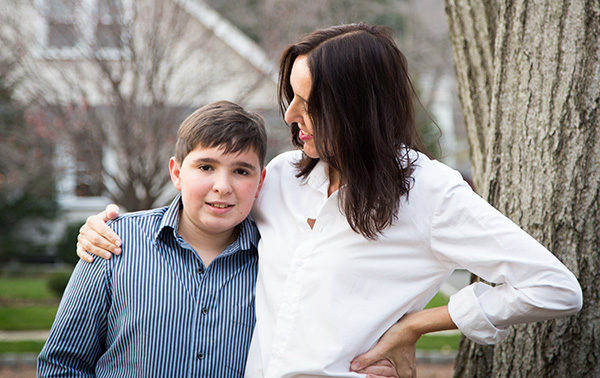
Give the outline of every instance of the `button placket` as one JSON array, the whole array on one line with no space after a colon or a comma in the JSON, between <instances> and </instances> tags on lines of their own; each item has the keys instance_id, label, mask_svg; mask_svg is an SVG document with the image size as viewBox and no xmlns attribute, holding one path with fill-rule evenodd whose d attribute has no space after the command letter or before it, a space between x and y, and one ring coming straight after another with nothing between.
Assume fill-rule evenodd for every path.
<instances>
[{"instance_id":1,"label":"button placket","mask_svg":"<svg viewBox=\"0 0 600 378\"><path fill-rule=\"evenodd\" d=\"M289 271L284 291L288 294L282 302L276 318L277 326L273 336L271 359L266 376L273 377L278 376L280 368L284 365L284 359L293 329L293 325L298 309L298 305L302 290L303 285L302 281L304 266L304 257L310 254L313 248L312 237L309 235L306 241L297 246L290 264Z\"/></svg>"}]
</instances>

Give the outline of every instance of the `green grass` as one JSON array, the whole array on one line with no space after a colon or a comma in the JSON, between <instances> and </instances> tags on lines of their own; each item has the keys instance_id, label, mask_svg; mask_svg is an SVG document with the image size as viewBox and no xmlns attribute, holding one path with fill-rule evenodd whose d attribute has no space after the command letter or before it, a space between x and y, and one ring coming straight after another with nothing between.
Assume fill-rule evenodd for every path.
<instances>
[{"instance_id":1,"label":"green grass","mask_svg":"<svg viewBox=\"0 0 600 378\"><path fill-rule=\"evenodd\" d=\"M457 350L461 335L459 332L455 334L427 334L422 336L418 341L416 345L417 349L428 350Z\"/></svg>"},{"instance_id":2,"label":"green grass","mask_svg":"<svg viewBox=\"0 0 600 378\"><path fill-rule=\"evenodd\" d=\"M0 292L0 300L50 300L56 298L54 294L49 289L46 278L0 278L0 286L2 289Z\"/></svg>"},{"instance_id":3,"label":"green grass","mask_svg":"<svg viewBox=\"0 0 600 378\"><path fill-rule=\"evenodd\" d=\"M5 353L34 353L39 354L45 343L46 342L40 341L0 341L0 354Z\"/></svg>"},{"instance_id":4,"label":"green grass","mask_svg":"<svg viewBox=\"0 0 600 378\"><path fill-rule=\"evenodd\" d=\"M0 330L43 330L50 329L59 305L32 305L23 306L0 306ZM42 278L0 278L0 300L48 301L56 298L49 289L47 283L48 277ZM460 339L460 334L435 334L425 335L417 342L417 348L427 350L456 350ZM40 352L44 342L26 341L13 342L1 341L0 346L0 353L9 352ZM425 308L439 307L448 304L448 298L438 292Z\"/></svg>"},{"instance_id":5,"label":"green grass","mask_svg":"<svg viewBox=\"0 0 600 378\"><path fill-rule=\"evenodd\" d=\"M59 305L45 305L43 306L1 307L0 309L0 330L46 330L51 328Z\"/></svg>"},{"instance_id":6,"label":"green grass","mask_svg":"<svg viewBox=\"0 0 600 378\"><path fill-rule=\"evenodd\" d=\"M0 277L0 301L5 301L0 307L0 330L45 330L50 328L54 320L58 307L58 298L52 293L47 284L48 276L43 277Z\"/></svg>"},{"instance_id":7,"label":"green grass","mask_svg":"<svg viewBox=\"0 0 600 378\"><path fill-rule=\"evenodd\" d=\"M453 334L427 334L422 336L417 343L417 349L428 350L457 350L461 334L457 333ZM448 304L449 298L438 292L425 308L433 308L443 306Z\"/></svg>"},{"instance_id":8,"label":"green grass","mask_svg":"<svg viewBox=\"0 0 600 378\"><path fill-rule=\"evenodd\" d=\"M448 304L449 298L444 295L440 293L437 293L425 308L431 308L443 306Z\"/></svg>"}]
</instances>

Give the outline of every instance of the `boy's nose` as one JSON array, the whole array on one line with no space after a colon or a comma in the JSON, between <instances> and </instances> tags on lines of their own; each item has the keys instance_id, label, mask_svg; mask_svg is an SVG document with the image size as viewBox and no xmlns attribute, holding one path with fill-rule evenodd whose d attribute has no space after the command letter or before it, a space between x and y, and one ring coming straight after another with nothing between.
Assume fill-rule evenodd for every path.
<instances>
[{"instance_id":1,"label":"boy's nose","mask_svg":"<svg viewBox=\"0 0 600 378\"><path fill-rule=\"evenodd\" d=\"M232 187L229 175L225 174L219 174L215 179L215 181L213 185L213 190L220 193L221 194L227 194L231 192L232 191Z\"/></svg>"}]
</instances>

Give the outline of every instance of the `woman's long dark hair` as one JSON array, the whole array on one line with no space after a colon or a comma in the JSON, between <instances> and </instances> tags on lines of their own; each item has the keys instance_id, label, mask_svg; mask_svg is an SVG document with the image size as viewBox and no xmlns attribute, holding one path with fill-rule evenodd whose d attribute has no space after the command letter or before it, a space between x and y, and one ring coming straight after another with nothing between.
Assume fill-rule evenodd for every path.
<instances>
[{"instance_id":1,"label":"woman's long dark hair","mask_svg":"<svg viewBox=\"0 0 600 378\"><path fill-rule=\"evenodd\" d=\"M415 166L408 154L410 148L427 154L417 131L413 102L416 96L408 73L406 60L394 41L392 30L386 27L363 24L349 24L317 30L296 43L287 47L281 57L278 98L283 113L294 97L290 81L291 68L299 55L307 55L312 81L308 102L308 113L313 123L316 147L320 158L340 174L340 206L353 230L370 239L376 239L379 234L396 219L402 196L407 196L412 184L411 175ZM298 177L307 177L318 161L305 155L297 165L299 170ZM293 144L302 147L297 124L291 124Z\"/></svg>"}]
</instances>

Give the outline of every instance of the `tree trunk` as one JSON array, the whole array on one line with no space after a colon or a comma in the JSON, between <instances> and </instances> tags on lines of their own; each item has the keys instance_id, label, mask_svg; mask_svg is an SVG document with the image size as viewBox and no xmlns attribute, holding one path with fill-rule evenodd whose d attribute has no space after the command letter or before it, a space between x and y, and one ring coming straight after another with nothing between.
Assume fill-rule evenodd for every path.
<instances>
[{"instance_id":1,"label":"tree trunk","mask_svg":"<svg viewBox=\"0 0 600 378\"><path fill-rule=\"evenodd\" d=\"M515 326L507 339L493 347L476 345L466 339L462 339L455 369L456 377L600 377L599 257L600 235L600 55L600 0L551 1L503 0L446 0L458 84L471 151L475 187L482 196L548 248L575 273L583 288L584 307L578 315L545 322Z\"/></svg>"}]
</instances>

